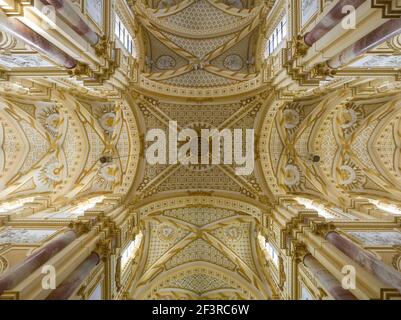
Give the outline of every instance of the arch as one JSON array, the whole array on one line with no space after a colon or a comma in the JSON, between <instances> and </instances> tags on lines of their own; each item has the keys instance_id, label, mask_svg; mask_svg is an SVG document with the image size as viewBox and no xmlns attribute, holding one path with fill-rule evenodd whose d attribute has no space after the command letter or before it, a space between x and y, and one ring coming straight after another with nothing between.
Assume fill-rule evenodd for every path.
<instances>
[{"instance_id":1,"label":"arch","mask_svg":"<svg viewBox=\"0 0 401 320\"><path fill-rule=\"evenodd\" d=\"M202 195L168 198L148 203L135 209L144 237L144 247L133 283L136 289L131 288L131 293L144 295L148 284L155 281L171 270L180 270L184 267L192 268L201 263L214 266L220 270L229 270L236 275L235 279L242 278L241 283L248 283L259 291L258 298L271 296L271 290L264 280L265 275L261 270L260 256L257 250L255 233L260 226L262 218L262 210L253 204L228 198ZM216 296L223 293L215 292Z\"/></svg>"}]
</instances>

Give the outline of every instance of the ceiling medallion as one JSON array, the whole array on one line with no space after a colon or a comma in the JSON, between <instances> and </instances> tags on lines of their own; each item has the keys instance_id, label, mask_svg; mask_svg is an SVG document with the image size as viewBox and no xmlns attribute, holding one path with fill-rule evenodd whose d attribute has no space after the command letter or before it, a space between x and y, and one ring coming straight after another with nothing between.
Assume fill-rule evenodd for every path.
<instances>
[{"instance_id":1,"label":"ceiling medallion","mask_svg":"<svg viewBox=\"0 0 401 320\"><path fill-rule=\"evenodd\" d=\"M173 241L177 236L176 228L175 230L171 225L165 224L161 224L158 228L157 232L158 236L161 241Z\"/></svg>"},{"instance_id":2,"label":"ceiling medallion","mask_svg":"<svg viewBox=\"0 0 401 320\"><path fill-rule=\"evenodd\" d=\"M300 176L301 176L299 168L295 165L289 164L287 164L284 170L284 184L290 187L298 185L300 181Z\"/></svg>"},{"instance_id":3,"label":"ceiling medallion","mask_svg":"<svg viewBox=\"0 0 401 320\"><path fill-rule=\"evenodd\" d=\"M118 171L117 166L114 164L108 164L108 165L101 167L99 171L100 176L106 181L109 182L114 182L116 179L116 175Z\"/></svg>"},{"instance_id":4,"label":"ceiling medallion","mask_svg":"<svg viewBox=\"0 0 401 320\"><path fill-rule=\"evenodd\" d=\"M225 238L229 241L236 242L242 239L242 229L237 226L231 226L225 230Z\"/></svg>"},{"instance_id":5,"label":"ceiling medallion","mask_svg":"<svg viewBox=\"0 0 401 320\"><path fill-rule=\"evenodd\" d=\"M44 105L38 104L37 106L37 110L36 114L37 118L44 128L49 132L52 137L57 137L58 133L59 135L60 126L63 121L62 117L59 112L56 106L54 105Z\"/></svg>"},{"instance_id":6,"label":"ceiling medallion","mask_svg":"<svg viewBox=\"0 0 401 320\"><path fill-rule=\"evenodd\" d=\"M36 172L33 178L35 185L41 188L45 187L49 188L54 187L55 184L61 182L63 178L63 172L64 166L56 159L54 158L50 160L44 165L43 165L41 169Z\"/></svg>"},{"instance_id":7,"label":"ceiling medallion","mask_svg":"<svg viewBox=\"0 0 401 320\"><path fill-rule=\"evenodd\" d=\"M297 127L300 122L300 116L298 112L296 110L292 109L287 109L283 111L284 125L286 129L293 129Z\"/></svg>"},{"instance_id":8,"label":"ceiling medallion","mask_svg":"<svg viewBox=\"0 0 401 320\"><path fill-rule=\"evenodd\" d=\"M159 57L158 58L156 62L156 67L161 70L166 70L173 69L176 65L176 60L172 57L167 55L163 55Z\"/></svg>"},{"instance_id":9,"label":"ceiling medallion","mask_svg":"<svg viewBox=\"0 0 401 320\"><path fill-rule=\"evenodd\" d=\"M108 112L104 114L103 114L101 118L100 119L100 124L103 129L109 132L111 132L113 131L116 120L116 114L112 112Z\"/></svg>"},{"instance_id":10,"label":"ceiling medallion","mask_svg":"<svg viewBox=\"0 0 401 320\"><path fill-rule=\"evenodd\" d=\"M237 71L241 70L243 66L243 62L242 58L239 55L235 54L231 54L233 55L229 55L225 58L223 63L224 67L228 69L233 71Z\"/></svg>"},{"instance_id":11,"label":"ceiling medallion","mask_svg":"<svg viewBox=\"0 0 401 320\"><path fill-rule=\"evenodd\" d=\"M340 179L339 183L342 185L349 185L353 183L356 180L357 176L355 171L351 166L347 165L344 165L340 166Z\"/></svg>"}]
</instances>

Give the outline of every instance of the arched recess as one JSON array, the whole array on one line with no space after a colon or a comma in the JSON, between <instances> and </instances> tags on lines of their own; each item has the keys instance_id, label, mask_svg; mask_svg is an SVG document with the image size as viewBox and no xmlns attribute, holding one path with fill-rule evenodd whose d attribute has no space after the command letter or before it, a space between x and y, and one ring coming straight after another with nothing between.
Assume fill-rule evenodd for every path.
<instances>
[{"instance_id":1,"label":"arched recess","mask_svg":"<svg viewBox=\"0 0 401 320\"><path fill-rule=\"evenodd\" d=\"M333 110L321 123L315 135L313 143L322 156L321 167L328 182L335 186L345 198L354 199L360 196L379 196L399 198L399 181L397 181L397 158L399 151L397 144L399 113L399 102L397 97L383 95L368 99L355 98L337 105Z\"/></svg>"},{"instance_id":2,"label":"arched recess","mask_svg":"<svg viewBox=\"0 0 401 320\"><path fill-rule=\"evenodd\" d=\"M259 147L260 153L260 162L267 185L275 197L304 195L311 198L323 200L342 208L350 208L356 199L365 198L385 198L399 202L401 181L400 164L401 153L399 95L394 93L377 95L373 97L352 97L350 91L346 89L336 91L323 97L309 97L286 102L278 100L273 101L265 116L260 135ZM320 157L315 163L311 159L315 155Z\"/></svg>"},{"instance_id":3,"label":"arched recess","mask_svg":"<svg viewBox=\"0 0 401 320\"><path fill-rule=\"evenodd\" d=\"M0 100L0 176L0 199L18 198L37 195L46 196L54 203L61 204L78 198L107 193L126 194L134 181L140 150L139 136L136 119L127 101L123 100L113 101L78 97L64 92L53 90L51 100L27 99L23 97L5 97ZM112 159L111 163L101 164L99 160L102 155L109 155Z\"/></svg>"},{"instance_id":4,"label":"arched recess","mask_svg":"<svg viewBox=\"0 0 401 320\"><path fill-rule=\"evenodd\" d=\"M262 213L261 209L249 203L222 197L200 196L185 196L156 201L138 208L137 212L141 229L144 235L144 246L129 293L131 298L140 299L146 299L153 287L163 289L158 293L157 297L215 298L219 297L268 299L271 295L271 291L262 269L262 264L257 249L257 236L261 223ZM205 286L209 288L205 291L192 289L183 286L167 287L168 278L174 274L183 278L191 277L200 287ZM229 279L226 286L208 287L207 274L214 274L212 278ZM188 279L181 281L192 282ZM200 269L200 264L205 267Z\"/></svg>"},{"instance_id":5,"label":"arched recess","mask_svg":"<svg viewBox=\"0 0 401 320\"><path fill-rule=\"evenodd\" d=\"M391 184L393 184L394 188L401 188L401 120L400 95L396 95L391 98L389 112L385 114L374 129L370 138L370 142L368 152L379 173L388 179Z\"/></svg>"},{"instance_id":6,"label":"arched recess","mask_svg":"<svg viewBox=\"0 0 401 320\"><path fill-rule=\"evenodd\" d=\"M197 261L176 267L161 274L155 278L145 286L139 289L133 296L134 299L172 299L213 300L217 299L232 300L250 300L254 299L261 300L266 298L264 295L237 273L211 263L201 261Z\"/></svg>"},{"instance_id":7,"label":"arched recess","mask_svg":"<svg viewBox=\"0 0 401 320\"><path fill-rule=\"evenodd\" d=\"M317 197L323 196L335 203L346 201L345 197L337 187L322 174L320 164L312 164L309 158L315 154L323 157L327 154L317 149L314 143L316 137L321 137L320 127L326 122L326 118L332 115L337 106L348 99L350 93L344 90L335 92L324 97L315 97L290 101L284 101L278 100L272 101L271 105L265 116L264 122L261 128L259 145L261 166L267 185L276 198L282 196L302 193Z\"/></svg>"},{"instance_id":8,"label":"arched recess","mask_svg":"<svg viewBox=\"0 0 401 320\"><path fill-rule=\"evenodd\" d=\"M22 197L27 194L43 194L48 195L66 179L66 171L67 161L65 152L61 147L64 141L67 129L67 121L65 112L56 101L40 101L33 99L28 101L22 98L1 98L0 121L4 129L2 147L4 170L1 176L0 198L9 199L10 193L14 197Z\"/></svg>"}]
</instances>

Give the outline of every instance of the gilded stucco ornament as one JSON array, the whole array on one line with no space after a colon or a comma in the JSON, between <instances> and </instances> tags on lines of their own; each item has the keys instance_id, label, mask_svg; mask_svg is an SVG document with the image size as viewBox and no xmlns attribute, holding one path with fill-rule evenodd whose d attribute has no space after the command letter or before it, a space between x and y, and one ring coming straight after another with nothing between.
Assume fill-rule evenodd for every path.
<instances>
[{"instance_id":1,"label":"gilded stucco ornament","mask_svg":"<svg viewBox=\"0 0 401 320\"><path fill-rule=\"evenodd\" d=\"M396 253L393 257L392 262L393 267L399 271L401 271L401 246L395 246L393 247L396 251Z\"/></svg>"},{"instance_id":2,"label":"gilded stucco ornament","mask_svg":"<svg viewBox=\"0 0 401 320\"><path fill-rule=\"evenodd\" d=\"M293 187L299 185L299 184L301 181L301 174L299 168L295 165L291 164L287 164L284 169L284 176L283 180L285 185L289 187Z\"/></svg>"},{"instance_id":3,"label":"gilded stucco ornament","mask_svg":"<svg viewBox=\"0 0 401 320\"><path fill-rule=\"evenodd\" d=\"M335 226L332 222L318 221L313 221L311 222L312 232L315 234L323 237L324 238L327 233L331 231L335 230Z\"/></svg>"},{"instance_id":4,"label":"gilded stucco ornament","mask_svg":"<svg viewBox=\"0 0 401 320\"><path fill-rule=\"evenodd\" d=\"M326 55L335 56L337 50L364 36L364 28L349 29L346 33L332 32L315 47L307 47L304 36L336 5L314 0L319 7L306 25L301 26L297 1L268 1L208 0L156 1L116 1L104 10L104 27L88 23L102 36L96 45L88 46L79 33L63 36L65 19L55 19L56 26L49 33L33 20L29 23L59 49L80 62L70 71L8 35L0 33L0 65L0 167L0 200L30 196L36 198L18 209L0 212L1 228L45 225L71 235L68 225L80 236L78 246L72 245L66 255L59 253L53 260L74 270L73 262L92 250L101 256L101 260L76 290L76 298L88 299L99 283L104 284L101 295L106 299L299 299L300 279L314 299L332 298L310 269L300 262L309 251L333 274L354 257L345 258L325 245L327 233L334 230L361 237L362 232L372 235L384 232L399 233L401 219L395 214L401 194L400 161L401 125L399 71L389 67L396 59L381 65L381 57L399 53L401 48L399 35L364 54L371 57L368 64L354 62L334 70L328 67ZM147 131L154 128L167 129L170 121L177 121L180 129L237 128L255 130L255 170L248 176L238 177L230 165L148 165L145 156ZM351 292L359 299L378 299L386 297L387 288L379 288L380 281L370 282L358 277L358 289ZM400 270L400 247L369 248L359 245L360 250L374 250L381 263L393 264L393 269ZM265 55L266 44L276 26L286 16L288 36L269 56ZM22 284L21 297L33 299L44 292L27 278ZM376 12L367 5L360 18L363 25L379 25ZM38 1L9 9L9 15L35 12ZM114 24L117 20L132 38L132 47L119 35L114 38ZM127 252L139 232L143 233L143 245L131 256ZM375 4L387 14L398 15L388 0ZM0 248L1 255L14 256L8 250L22 250L25 244L17 246L9 244ZM89 1L74 1L73 5L85 19L90 18L83 6ZM0 255L0 273L12 263ZM83 206L93 197L103 198L94 207ZM35 241L26 251L33 254L40 244ZM382 246L385 237L376 237L380 240L368 243ZM257 242L259 233L267 237L262 242ZM122 256L131 263L122 266ZM392 297L400 297L393 287ZM63 270L62 277L68 279L68 272ZM378 203L368 202L370 198L378 199ZM108 5L111 1L96 1Z\"/></svg>"},{"instance_id":5,"label":"gilded stucco ornament","mask_svg":"<svg viewBox=\"0 0 401 320\"><path fill-rule=\"evenodd\" d=\"M106 38L107 37L102 37L98 43L94 46L96 54L99 56L104 57L108 57L110 46L110 39Z\"/></svg>"},{"instance_id":6,"label":"gilded stucco ornament","mask_svg":"<svg viewBox=\"0 0 401 320\"><path fill-rule=\"evenodd\" d=\"M7 269L9 265L8 261L5 257L1 256L0 257L0 274L4 273Z\"/></svg>"},{"instance_id":7,"label":"gilded stucco ornament","mask_svg":"<svg viewBox=\"0 0 401 320\"><path fill-rule=\"evenodd\" d=\"M333 77L336 73L337 71L331 68L325 63L319 63L314 66L311 71L311 77L314 78L326 80L327 77Z\"/></svg>"},{"instance_id":8,"label":"gilded stucco ornament","mask_svg":"<svg viewBox=\"0 0 401 320\"><path fill-rule=\"evenodd\" d=\"M400 18L401 16L401 5L398 1L388 0L372 0L371 3L372 8L377 8L382 10L382 17L385 18Z\"/></svg>"},{"instance_id":9,"label":"gilded stucco ornament","mask_svg":"<svg viewBox=\"0 0 401 320\"><path fill-rule=\"evenodd\" d=\"M293 241L291 241L290 250L292 258L297 262L302 262L304 257L304 256L308 254L308 250L306 245L302 242L297 240Z\"/></svg>"},{"instance_id":10,"label":"gilded stucco ornament","mask_svg":"<svg viewBox=\"0 0 401 320\"><path fill-rule=\"evenodd\" d=\"M292 44L293 50L292 48L293 54L293 59L296 59L302 57L306 55L309 49L309 46L305 43L304 38L304 36L300 35L299 35L293 39Z\"/></svg>"},{"instance_id":11,"label":"gilded stucco ornament","mask_svg":"<svg viewBox=\"0 0 401 320\"><path fill-rule=\"evenodd\" d=\"M158 229L158 236L161 241L172 241L176 238L177 234L175 229L171 225L165 224L161 224Z\"/></svg>"},{"instance_id":12,"label":"gilded stucco ornament","mask_svg":"<svg viewBox=\"0 0 401 320\"><path fill-rule=\"evenodd\" d=\"M401 51L401 35L397 35L399 36L395 36L394 38L389 41L387 41L387 43L392 49L398 53L400 53Z\"/></svg>"},{"instance_id":13,"label":"gilded stucco ornament","mask_svg":"<svg viewBox=\"0 0 401 320\"><path fill-rule=\"evenodd\" d=\"M293 129L297 127L300 122L300 115L298 111L293 109L285 109L283 112L284 125L286 129Z\"/></svg>"},{"instance_id":14,"label":"gilded stucco ornament","mask_svg":"<svg viewBox=\"0 0 401 320\"><path fill-rule=\"evenodd\" d=\"M17 40L9 34L5 32L0 32L0 52L4 54L11 54L11 50L16 47L17 43Z\"/></svg>"},{"instance_id":15,"label":"gilded stucco ornament","mask_svg":"<svg viewBox=\"0 0 401 320\"><path fill-rule=\"evenodd\" d=\"M70 70L69 71L70 76L81 78L79 77L90 77L92 74L92 72L90 68L87 64L83 63L79 62L76 67Z\"/></svg>"}]
</instances>

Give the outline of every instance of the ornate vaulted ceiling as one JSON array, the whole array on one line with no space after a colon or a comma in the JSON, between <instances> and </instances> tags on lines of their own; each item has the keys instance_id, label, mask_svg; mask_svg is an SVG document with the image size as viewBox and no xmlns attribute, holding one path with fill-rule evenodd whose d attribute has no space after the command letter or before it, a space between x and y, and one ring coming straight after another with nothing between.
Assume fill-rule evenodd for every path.
<instances>
[{"instance_id":1,"label":"ornate vaulted ceiling","mask_svg":"<svg viewBox=\"0 0 401 320\"><path fill-rule=\"evenodd\" d=\"M98 193L124 193L128 191L134 177L138 161L139 141L137 126L132 112L127 104L102 101L85 101L66 94L58 94L52 102L30 101L2 98L0 102L0 124L1 132L0 139L2 147L0 155L1 172L0 179L1 190L0 197L4 200L11 196L19 198L29 195L37 194L49 196L52 201L58 202L92 195ZM99 158L106 154L112 156L114 160L109 163L100 163Z\"/></svg>"},{"instance_id":2,"label":"ornate vaulted ceiling","mask_svg":"<svg viewBox=\"0 0 401 320\"><path fill-rule=\"evenodd\" d=\"M317 25L316 17L323 15L334 5L333 1L319 1L318 10L303 23L297 5L303 3L307 10L313 1L169 0L117 1L106 1L103 29L77 1L73 4L100 40L93 46L84 41L85 31L74 39L71 27L62 19L63 26L34 25L46 15L26 1L12 12L0 3L0 24L14 14L46 38L51 54L4 32L0 32L0 201L37 197L31 211L0 219L0 223L38 225L79 223L87 219L98 224L95 231L102 249L110 256L120 256L120 262L110 261L109 288L118 288L116 296L137 299L263 299L298 297L294 282L309 280L292 276L299 259L295 251L305 252L307 239L311 251L323 248L315 223L325 221L346 223L355 222L367 229L380 220L380 228L396 219L382 211L372 209L372 198L397 202L401 196L401 156L400 69L401 37L397 36L375 45L338 68L329 68L325 57L334 57L354 41L354 31L332 30L329 39L339 39L337 45L323 38L322 42L307 47L303 36ZM199 133L203 129L254 129L254 171L248 175L237 175L233 164L150 164L146 158L146 133L155 128L168 132L170 122L177 122L178 131L189 128ZM394 13L392 6L374 2L378 9L371 14L369 5L365 3L362 25L372 29L381 25L379 15ZM121 251L141 231L143 238L128 273L121 270ZM108 198L82 215L65 213L62 209L101 196ZM265 52L271 33L280 31L284 40L266 57ZM266 242L261 246L257 236L263 234L278 254L275 264L265 256ZM62 52L74 66L60 64L60 58L53 50ZM112 26L117 18L121 36ZM115 21L107 14L116 11ZM286 34L283 29L285 15Z\"/></svg>"},{"instance_id":3,"label":"ornate vaulted ceiling","mask_svg":"<svg viewBox=\"0 0 401 320\"><path fill-rule=\"evenodd\" d=\"M244 299L258 299L270 297L272 293L262 266L256 237L262 217L261 211L251 203L267 202L269 192L260 185L255 172L248 176L237 176L232 165L150 165L143 162L133 193L145 234L143 250L132 289L135 298ZM265 6L239 2L221 2L210 0L146 3L138 1L132 7L136 14L138 26L141 30L144 60L138 87L131 92L132 105L138 112L141 132L159 128L168 131L169 122L176 121L179 129L191 128L198 132L203 129L253 129L268 93L241 99L234 102L232 96L242 92L258 90L260 83L260 65L256 60L260 29L268 12ZM216 96L226 97L227 102L215 103ZM151 143L144 143L145 150Z\"/></svg>"},{"instance_id":4,"label":"ornate vaulted ceiling","mask_svg":"<svg viewBox=\"0 0 401 320\"><path fill-rule=\"evenodd\" d=\"M257 207L229 199L209 196L194 195L174 198L154 202L141 208L139 212L146 234L143 252L134 282L134 298L147 299L218 299L264 299L271 295L267 280L262 270L259 257L260 253L257 249L256 224L261 218L261 212Z\"/></svg>"},{"instance_id":5,"label":"ornate vaulted ceiling","mask_svg":"<svg viewBox=\"0 0 401 320\"><path fill-rule=\"evenodd\" d=\"M257 61L257 48L261 27L265 22L267 12L266 5L243 5L240 1L234 2L221 2L210 0L194 0L175 3L166 3L162 2L148 6L142 2L136 2L133 8L137 14L138 23L143 30L142 38L144 46L144 64L140 79L140 85L143 89L168 95L187 97L197 96L212 97L218 95L227 96L235 92L244 92L255 89L260 85L260 65Z\"/></svg>"},{"instance_id":6,"label":"ornate vaulted ceiling","mask_svg":"<svg viewBox=\"0 0 401 320\"><path fill-rule=\"evenodd\" d=\"M321 197L341 207L350 207L355 197L373 194L390 198L399 198L399 151L400 146L399 142L400 116L398 94L384 95L369 99L351 97L344 89L326 96L299 102L273 104L269 112L274 118L266 117L261 134L261 163L271 191L276 194L308 194L313 197ZM310 154L321 155L321 160L318 165L311 165ZM390 195L385 190L392 190Z\"/></svg>"}]
</instances>

